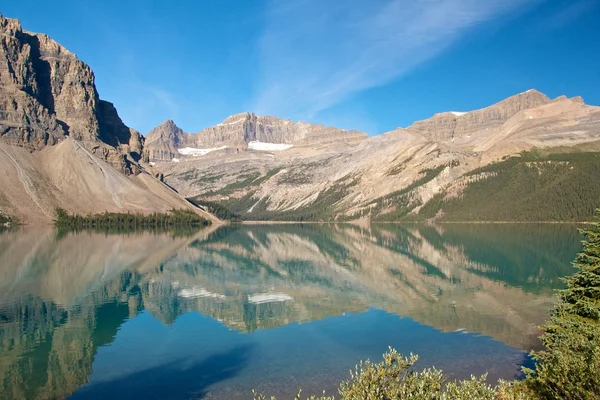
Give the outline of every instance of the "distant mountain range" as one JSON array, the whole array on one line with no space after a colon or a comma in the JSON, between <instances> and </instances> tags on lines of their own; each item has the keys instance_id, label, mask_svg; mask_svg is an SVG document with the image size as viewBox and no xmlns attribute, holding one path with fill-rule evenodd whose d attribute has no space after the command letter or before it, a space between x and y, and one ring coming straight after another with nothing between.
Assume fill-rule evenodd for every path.
<instances>
[{"instance_id":1,"label":"distant mountain range","mask_svg":"<svg viewBox=\"0 0 600 400\"><path fill-rule=\"evenodd\" d=\"M241 113L229 117L219 124L213 127L207 128L196 134L185 133L173 121L169 120L150 131L146 137L145 153L150 162L170 162L174 159L186 158L200 156L216 151L228 154L249 150L285 150L292 147L339 146L355 144L367 138L366 134L356 131L348 131L336 128L302 122L295 123L291 121L268 116L258 116L252 113Z\"/></svg>"},{"instance_id":2,"label":"distant mountain range","mask_svg":"<svg viewBox=\"0 0 600 400\"><path fill-rule=\"evenodd\" d=\"M589 220L600 203L600 108L586 105L580 97L551 99L536 90L528 90L486 108L469 112L446 112L379 136L369 137L360 133L245 114L228 118L224 123L194 135L183 134L171 121L149 132L145 151L168 183L182 194L224 218L258 220L423 220L504 221Z\"/></svg>"},{"instance_id":3,"label":"distant mountain range","mask_svg":"<svg viewBox=\"0 0 600 400\"><path fill-rule=\"evenodd\" d=\"M233 115L217 125L194 134L186 133L170 120L151 130L145 138L122 122L112 104L99 99L90 67L48 36L24 31L17 20L0 17L0 139L0 212L27 222L49 222L56 206L76 213L132 211L150 212L190 206L184 197L224 219L275 220L587 220L600 203L600 108L586 105L580 97L552 99L532 89L483 109L469 112L447 112L373 138L361 132L246 113Z\"/></svg>"}]
</instances>

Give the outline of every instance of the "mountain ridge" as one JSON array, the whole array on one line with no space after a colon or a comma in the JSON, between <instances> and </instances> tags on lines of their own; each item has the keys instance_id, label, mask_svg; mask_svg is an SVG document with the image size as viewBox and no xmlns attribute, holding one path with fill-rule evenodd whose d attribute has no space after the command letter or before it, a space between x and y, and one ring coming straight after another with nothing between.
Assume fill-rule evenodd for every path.
<instances>
[{"instance_id":1,"label":"mountain ridge","mask_svg":"<svg viewBox=\"0 0 600 400\"><path fill-rule=\"evenodd\" d=\"M578 170L591 161L587 159L552 160L547 155L559 151L600 151L600 108L586 105L580 97L551 99L537 90L528 90L481 109L465 112L445 112L380 135L369 137L362 132L244 112L231 115L218 124L194 134L186 133L171 120L167 120L144 136L123 124L114 105L99 98L93 71L73 54L47 36L24 31L19 22L0 16L0 145L0 169L4 170L3 185L11 190L0 195L0 212L30 221L48 220L53 206L80 213L140 211L144 212L163 211L173 206L192 207L182 197L215 212L241 219L342 220L396 220L415 216L433 200L447 202L472 192L465 189L482 179L497 179L498 173L482 173L473 178L472 172L533 149L541 149L545 156L524 164L526 168L540 170L538 180L551 173L551 180L580 179L587 175ZM583 198L594 198L595 185L589 185ZM570 163L573 172L563 171L557 176L561 163ZM70 181L77 192L72 193L63 181ZM438 218L443 212L443 207L430 218ZM503 172L504 176L516 179L514 174Z\"/></svg>"},{"instance_id":2,"label":"mountain ridge","mask_svg":"<svg viewBox=\"0 0 600 400\"><path fill-rule=\"evenodd\" d=\"M250 112L244 112L231 115L218 124L204 129L197 133L186 133L169 118L146 134L146 146L145 155L150 162L170 162L176 159L185 158L186 154L178 150L188 148L199 150L192 157L220 151L224 153L234 153L257 149L248 144L253 142L306 147L313 147L337 145L353 145L365 139L368 135L355 130L347 130L299 121L297 122L272 116L263 116Z\"/></svg>"},{"instance_id":3,"label":"mountain ridge","mask_svg":"<svg viewBox=\"0 0 600 400\"><path fill-rule=\"evenodd\" d=\"M574 151L593 151L598 146L585 144L600 142L600 107L585 105L580 97L570 98L562 96L552 100L537 90L529 90L482 109L459 115L448 113L435 115L410 127L363 139L356 145L343 148L329 148L324 151L296 148L281 152L245 153L190 158L181 163L162 163L156 166L165 176L165 180L184 195L219 212L229 210L223 214L245 219L322 220L341 219L394 220L418 213L421 207L437 196L460 197L465 185L471 185L470 171L535 148Z\"/></svg>"}]
</instances>

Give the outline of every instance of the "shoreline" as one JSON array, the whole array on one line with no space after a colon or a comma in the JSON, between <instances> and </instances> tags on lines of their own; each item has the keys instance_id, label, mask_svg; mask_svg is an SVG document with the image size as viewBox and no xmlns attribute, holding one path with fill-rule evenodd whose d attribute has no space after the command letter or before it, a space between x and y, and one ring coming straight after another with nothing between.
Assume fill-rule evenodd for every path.
<instances>
[{"instance_id":1,"label":"shoreline","mask_svg":"<svg viewBox=\"0 0 600 400\"><path fill-rule=\"evenodd\" d=\"M345 224L358 225L401 224L419 224L430 225L453 224L572 224L574 225L579 224L586 225L593 224L593 221L241 221L237 222L224 222L225 224L234 225L265 225L296 224L325 224L334 225Z\"/></svg>"}]
</instances>

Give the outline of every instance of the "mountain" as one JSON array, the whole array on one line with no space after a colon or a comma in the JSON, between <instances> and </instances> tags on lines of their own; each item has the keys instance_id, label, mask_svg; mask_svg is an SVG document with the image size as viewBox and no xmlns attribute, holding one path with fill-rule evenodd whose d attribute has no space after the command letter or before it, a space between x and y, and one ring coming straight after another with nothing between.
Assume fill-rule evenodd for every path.
<instances>
[{"instance_id":1,"label":"mountain","mask_svg":"<svg viewBox=\"0 0 600 400\"><path fill-rule=\"evenodd\" d=\"M600 201L600 108L586 105L581 97L552 99L535 90L529 90L482 109L466 112L446 112L373 138L356 131L245 113L236 114L196 134L186 133L170 120L153 129L145 138L123 123L113 105L99 98L92 70L72 53L45 35L24 32L18 21L0 16L1 51L0 58L0 183L5 190L0 193L0 212L29 222L50 220L56 206L77 213L133 211L150 212L190 206L182 196L224 218L254 220L459 220L589 220Z\"/></svg>"},{"instance_id":2,"label":"mountain","mask_svg":"<svg viewBox=\"0 0 600 400\"><path fill-rule=\"evenodd\" d=\"M536 90L528 90L481 110L435 114L432 118L380 135L353 142L353 146L331 145L316 151L308 147L295 146L286 151L243 151L226 154L204 153L187 158L184 162L159 163L156 167L164 174L167 183L198 204L204 205L222 217L255 220L353 220L358 219L393 221L404 219L491 220L588 220L600 202L600 175L598 158L600 149L600 108L586 105L580 97L551 99ZM219 147L223 142L212 141L202 145ZM494 171L504 165L505 172ZM181 152L181 144L172 148ZM285 136L275 139L285 142Z\"/></svg>"},{"instance_id":3,"label":"mountain","mask_svg":"<svg viewBox=\"0 0 600 400\"><path fill-rule=\"evenodd\" d=\"M424 135L433 140L445 140L459 138L485 136L489 131L500 127L509 119L520 111L537 107L550 103L551 101L547 96L535 90L528 90L528 91L509 98L494 105L483 109L469 112L447 112L436 114L432 118L414 123L406 130L414 133Z\"/></svg>"},{"instance_id":4,"label":"mountain","mask_svg":"<svg viewBox=\"0 0 600 400\"><path fill-rule=\"evenodd\" d=\"M52 220L56 206L77 213L141 211L145 213L191 207L188 203L169 187L153 178L154 172L141 164L144 142L143 136L123 123L113 105L99 98L92 70L72 53L46 35L24 31L18 21L0 16L0 137L0 212L19 218L23 222L48 222Z\"/></svg>"},{"instance_id":5,"label":"mountain","mask_svg":"<svg viewBox=\"0 0 600 400\"><path fill-rule=\"evenodd\" d=\"M0 54L0 92L2 100L0 104L0 135L5 143L21 146L37 151L48 145L57 144L68 136L81 143L96 156L106 161L123 172L129 174L134 173L136 168L134 162L139 160L144 138L136 131L124 126L112 104L100 99L94 83L95 77L90 67L78 59L75 55L47 36L24 31L17 20L4 18L0 14L0 32L2 36L3 50Z\"/></svg>"},{"instance_id":6,"label":"mountain","mask_svg":"<svg viewBox=\"0 0 600 400\"><path fill-rule=\"evenodd\" d=\"M302 122L294 122L269 116L258 116L253 113L245 112L228 117L218 125L207 128L196 134L186 133L171 120L166 121L148 133L146 139L145 153L150 162L165 162L178 161L183 158L192 158L214 152L229 153L236 153L251 150L267 150L276 151L287 150L293 147L310 148L321 148L329 146L342 147L359 143L367 138L366 134L356 131L348 131L332 127Z\"/></svg>"}]
</instances>

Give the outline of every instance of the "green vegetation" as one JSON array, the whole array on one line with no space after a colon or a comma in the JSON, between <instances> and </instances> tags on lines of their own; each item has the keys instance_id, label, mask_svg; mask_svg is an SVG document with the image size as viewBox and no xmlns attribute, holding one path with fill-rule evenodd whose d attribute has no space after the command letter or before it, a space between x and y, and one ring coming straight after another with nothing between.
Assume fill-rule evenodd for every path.
<instances>
[{"instance_id":1,"label":"green vegetation","mask_svg":"<svg viewBox=\"0 0 600 400\"><path fill-rule=\"evenodd\" d=\"M265 176L260 177L252 182L252 185L258 185L268 180L275 175L280 172L282 168L275 168L270 170L264 175Z\"/></svg>"},{"instance_id":2,"label":"green vegetation","mask_svg":"<svg viewBox=\"0 0 600 400\"><path fill-rule=\"evenodd\" d=\"M441 194L431 199L420 211L417 217L422 220L433 218L441 211L441 220L450 221L590 221L600 197L600 153L575 153L545 154L537 149L472 171L466 176L469 181L460 196L444 200L445 194Z\"/></svg>"},{"instance_id":3,"label":"green vegetation","mask_svg":"<svg viewBox=\"0 0 600 400\"><path fill-rule=\"evenodd\" d=\"M252 185L255 180L261 176L259 172L249 174L240 176L241 180L232 183L227 185L220 189L214 192L211 192L210 195L226 195L231 193L239 189L244 189Z\"/></svg>"},{"instance_id":4,"label":"green vegetation","mask_svg":"<svg viewBox=\"0 0 600 400\"><path fill-rule=\"evenodd\" d=\"M192 210L178 209L173 209L167 213L154 213L146 215L139 213L112 213L106 212L99 214L80 215L76 214L68 214L64 209L58 208L56 210L55 225L61 228L72 228L76 229L87 228L135 229L140 228L161 228L179 226L205 226L210 225L210 221L203 218Z\"/></svg>"},{"instance_id":5,"label":"green vegetation","mask_svg":"<svg viewBox=\"0 0 600 400\"><path fill-rule=\"evenodd\" d=\"M449 381L440 370L433 368L417 371L412 368L419 357L412 355L404 357L392 349L384 355L381 363L361 362L350 374L350 379L340 384L338 392L340 400L392 400L397 399L448 400L452 399L465 400L557 400L562 399L591 400L600 398L600 209L594 228L582 231L588 239L584 243L584 249L575 260L576 273L565 280L568 288L559 291L559 300L549 321L542 327L543 333L541 337L545 350L532 353L537 362L535 370L525 369L526 378L519 382L500 381L494 388L485 382L485 376L458 381ZM335 400L335 396L324 395L319 397L312 396L308 400ZM266 400L265 395L254 393L254 400ZM302 399L300 392L295 400Z\"/></svg>"},{"instance_id":6,"label":"green vegetation","mask_svg":"<svg viewBox=\"0 0 600 400\"><path fill-rule=\"evenodd\" d=\"M422 221L436 218L442 221L520 221L524 222L547 221L590 221L600 197L600 152L593 153L576 151L557 153L539 150L532 150L474 170L465 175L462 191L453 197L445 190L437 194L425 204L421 202L418 189L435 179L446 167L455 168L461 164L456 160L433 168L420 171L420 176L406 187L364 205L361 211L350 215L340 216L340 204L350 193L350 188L358 183L357 177L347 176L335 182L325 190L309 205L286 211L272 211L271 197L258 197L254 188L278 173L280 169L272 169L262 176L257 172L242 176L240 181L229 184L216 192L206 194L188 200L206 208L222 219L229 220L318 221L340 221L353 220L368 216L373 221ZM301 170L280 175L279 182L283 184L301 184L309 180ZM217 201L203 200L212 194L227 195L241 188L247 188L245 195ZM422 206L417 214L413 214L414 210Z\"/></svg>"},{"instance_id":7,"label":"green vegetation","mask_svg":"<svg viewBox=\"0 0 600 400\"><path fill-rule=\"evenodd\" d=\"M187 200L194 204L203 207L221 219L236 221L243 220L263 221L267 220L278 221L328 221L334 219L336 205L349 194L349 189L358 184L360 178L348 175L333 183L330 187L319 193L315 201L308 205L293 210L279 211L268 211L269 197L258 198L253 190L240 198L231 198L218 202L214 202L203 200L201 195ZM275 168L264 176L253 181L252 185L267 179L279 171Z\"/></svg>"},{"instance_id":8,"label":"green vegetation","mask_svg":"<svg viewBox=\"0 0 600 400\"><path fill-rule=\"evenodd\" d=\"M212 183L217 181L226 175L224 173L213 175L206 175L200 174L198 170L190 170L176 175L177 178L186 181L196 181L200 180L204 183Z\"/></svg>"},{"instance_id":9,"label":"green vegetation","mask_svg":"<svg viewBox=\"0 0 600 400\"><path fill-rule=\"evenodd\" d=\"M392 221L404 218L415 208L422 204L414 197L414 190L436 178L448 165L441 165L432 169L425 169L419 172L422 176L403 189L392 193L382 198L377 200L374 206L367 209L371 213L373 221ZM392 212L387 210L392 208Z\"/></svg>"},{"instance_id":10,"label":"green vegetation","mask_svg":"<svg viewBox=\"0 0 600 400\"><path fill-rule=\"evenodd\" d=\"M387 175L390 176L398 175L399 174L406 169L407 164L414 159L415 155L426 146L423 146L414 152L407 158L402 162L398 164L397 164L388 171ZM398 155L392 162L396 162L402 155Z\"/></svg>"},{"instance_id":11,"label":"green vegetation","mask_svg":"<svg viewBox=\"0 0 600 400\"><path fill-rule=\"evenodd\" d=\"M209 212L213 215L222 220L237 221L241 221L241 216L233 212L225 206L220 203L216 202L206 201L198 197L194 198L188 198L187 200L196 206L204 209Z\"/></svg>"},{"instance_id":12,"label":"green vegetation","mask_svg":"<svg viewBox=\"0 0 600 400\"><path fill-rule=\"evenodd\" d=\"M375 363L368 361L361 362L351 373L351 380L341 383L339 390L339 398L345 400L378 400L407 399L447 400L495 399L495 389L485 383L485 376L457 382L447 382L442 372L434 368L426 369L420 372L415 372L410 369L418 359L418 356L412 354L408 357L404 357L391 348L383 357L383 362ZM335 400L334 396L324 396L319 397L311 396L308 400ZM254 392L254 400L268 400L265 396ZM301 392L296 396L296 400L301 400Z\"/></svg>"},{"instance_id":13,"label":"green vegetation","mask_svg":"<svg viewBox=\"0 0 600 400\"><path fill-rule=\"evenodd\" d=\"M546 349L532 354L539 363L534 371L529 370L524 386L536 394L538 398L549 399L600 399L600 214L594 229L582 231L588 239L584 243L584 250L575 258L574 266L578 271L567 279L567 288L559 292L559 300L549 321L542 326L543 334L541 338Z\"/></svg>"},{"instance_id":14,"label":"green vegetation","mask_svg":"<svg viewBox=\"0 0 600 400\"><path fill-rule=\"evenodd\" d=\"M10 224L11 222L11 218L1 213L0 214L0 225Z\"/></svg>"},{"instance_id":15,"label":"green vegetation","mask_svg":"<svg viewBox=\"0 0 600 400\"><path fill-rule=\"evenodd\" d=\"M1 231L9 230L20 224L20 220L17 218L13 216L7 215L0 212L0 231Z\"/></svg>"},{"instance_id":16,"label":"green vegetation","mask_svg":"<svg viewBox=\"0 0 600 400\"><path fill-rule=\"evenodd\" d=\"M426 220L434 218L437 216L444 204L444 199L447 194L444 190L434 196L426 203L423 206L419 211L418 215L414 219Z\"/></svg>"},{"instance_id":17,"label":"green vegetation","mask_svg":"<svg viewBox=\"0 0 600 400\"><path fill-rule=\"evenodd\" d=\"M303 172L307 170L305 169L299 171L292 171L288 172L279 178L278 181L279 184L284 184L292 186L295 186L310 183L311 181L311 176L305 172Z\"/></svg>"},{"instance_id":18,"label":"green vegetation","mask_svg":"<svg viewBox=\"0 0 600 400\"><path fill-rule=\"evenodd\" d=\"M229 184L216 191L207 192L202 196L224 195L228 195L240 189L245 189L249 188L256 187L264 182L268 180L279 172L282 168L273 168L265 173L263 176L260 172L254 172L246 174L239 176L240 180Z\"/></svg>"}]
</instances>

